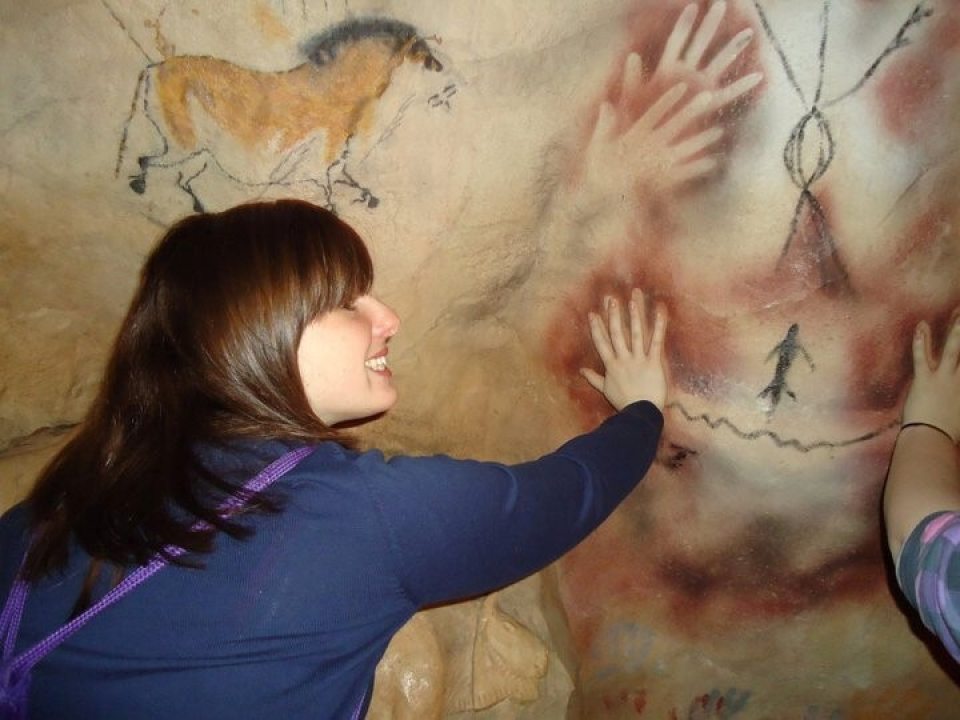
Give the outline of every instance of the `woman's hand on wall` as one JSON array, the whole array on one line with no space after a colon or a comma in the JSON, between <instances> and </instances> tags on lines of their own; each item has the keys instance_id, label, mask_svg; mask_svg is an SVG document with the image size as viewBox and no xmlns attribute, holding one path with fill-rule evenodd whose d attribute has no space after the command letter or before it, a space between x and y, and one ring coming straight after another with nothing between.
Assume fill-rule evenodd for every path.
<instances>
[{"instance_id":1,"label":"woman's hand on wall","mask_svg":"<svg viewBox=\"0 0 960 720\"><path fill-rule=\"evenodd\" d=\"M581 375L618 410L634 402L647 399L662 410L666 400L666 379L664 357L664 343L667 321L666 310L660 306L655 309L653 327L649 328L646 320L645 299L642 292L634 289L628 304L626 328L619 301L611 296L606 299L606 321L597 313L589 313L589 323L592 340L604 367L604 375L588 368L581 368Z\"/></svg>"},{"instance_id":2,"label":"woman's hand on wall","mask_svg":"<svg viewBox=\"0 0 960 720\"><path fill-rule=\"evenodd\" d=\"M928 423L945 431L955 443L960 439L960 351L960 308L947 334L940 360L934 358L931 329L925 321L917 325L912 343L914 372L914 378L906 399L903 412L903 424L916 423Z\"/></svg>"}]
</instances>

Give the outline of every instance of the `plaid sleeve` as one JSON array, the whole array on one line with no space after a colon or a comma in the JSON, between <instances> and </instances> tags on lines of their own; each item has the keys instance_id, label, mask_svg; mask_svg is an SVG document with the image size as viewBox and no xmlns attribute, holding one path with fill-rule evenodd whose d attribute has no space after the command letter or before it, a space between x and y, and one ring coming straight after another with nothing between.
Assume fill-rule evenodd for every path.
<instances>
[{"instance_id":1,"label":"plaid sleeve","mask_svg":"<svg viewBox=\"0 0 960 720\"><path fill-rule=\"evenodd\" d=\"M960 662L960 550L960 512L940 512L926 517L912 532L905 543L897 564L897 579L908 600L917 610L924 624L936 634L953 658Z\"/></svg>"}]
</instances>

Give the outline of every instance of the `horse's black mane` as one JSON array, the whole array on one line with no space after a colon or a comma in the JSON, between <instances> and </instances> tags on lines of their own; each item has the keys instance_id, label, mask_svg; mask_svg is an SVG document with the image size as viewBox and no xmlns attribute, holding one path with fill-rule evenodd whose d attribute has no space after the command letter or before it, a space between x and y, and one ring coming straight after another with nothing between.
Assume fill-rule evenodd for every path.
<instances>
[{"instance_id":1,"label":"horse's black mane","mask_svg":"<svg viewBox=\"0 0 960 720\"><path fill-rule=\"evenodd\" d=\"M316 65L324 65L335 58L340 46L368 38L382 38L394 41L397 49L412 38L418 37L417 30L410 24L384 17L350 18L312 37L302 44L302 48L308 59Z\"/></svg>"}]
</instances>

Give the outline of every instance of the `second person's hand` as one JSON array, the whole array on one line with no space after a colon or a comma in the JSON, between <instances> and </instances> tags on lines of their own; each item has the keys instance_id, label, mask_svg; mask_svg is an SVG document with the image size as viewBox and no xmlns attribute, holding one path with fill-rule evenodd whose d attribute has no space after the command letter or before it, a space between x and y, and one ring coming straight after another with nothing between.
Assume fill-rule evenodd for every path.
<instances>
[{"instance_id":1,"label":"second person's hand","mask_svg":"<svg viewBox=\"0 0 960 720\"><path fill-rule=\"evenodd\" d=\"M933 353L933 340L931 328L926 322L919 323L915 330L912 347L914 377L906 398L903 413L903 425L916 424L928 424L940 429L955 443L960 439L960 309L959 307L945 339L942 355L938 360Z\"/></svg>"},{"instance_id":2,"label":"second person's hand","mask_svg":"<svg viewBox=\"0 0 960 720\"><path fill-rule=\"evenodd\" d=\"M618 410L640 400L648 400L662 410L666 399L666 375L664 367L664 341L667 322L666 309L657 306L652 330L647 327L644 294L634 288L628 306L627 318L629 327L625 328L620 303L614 298L606 298L607 316L606 321L596 313L589 313L589 323L592 340L604 367L604 375L588 368L581 368L580 374Z\"/></svg>"}]
</instances>

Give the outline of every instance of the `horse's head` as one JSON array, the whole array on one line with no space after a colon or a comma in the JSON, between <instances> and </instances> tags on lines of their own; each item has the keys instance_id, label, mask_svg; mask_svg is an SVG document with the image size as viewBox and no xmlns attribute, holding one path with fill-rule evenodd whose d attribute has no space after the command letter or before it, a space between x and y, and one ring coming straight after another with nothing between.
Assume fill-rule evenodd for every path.
<instances>
[{"instance_id":1,"label":"horse's head","mask_svg":"<svg viewBox=\"0 0 960 720\"><path fill-rule=\"evenodd\" d=\"M443 70L443 66L433 54L424 38L420 37L416 37L406 52L406 58L414 62L422 63L425 69L438 72Z\"/></svg>"},{"instance_id":2,"label":"horse's head","mask_svg":"<svg viewBox=\"0 0 960 720\"><path fill-rule=\"evenodd\" d=\"M308 40L303 47L308 58L315 66L325 66L337 59L349 48L372 43L371 47L378 47L384 52L395 58L394 62L411 61L422 65L426 70L441 71L443 66L432 53L428 44L412 25L388 18L374 17L351 19L333 26Z\"/></svg>"}]
</instances>

